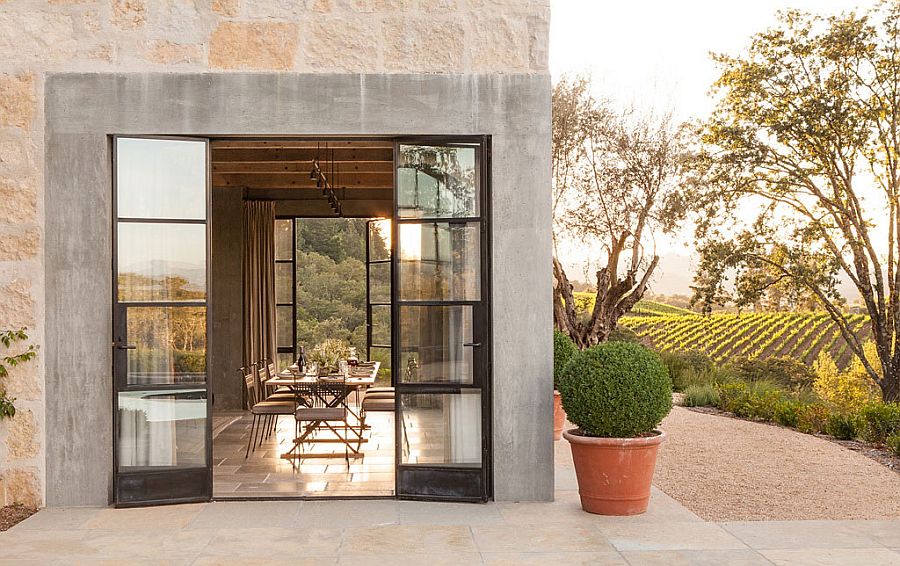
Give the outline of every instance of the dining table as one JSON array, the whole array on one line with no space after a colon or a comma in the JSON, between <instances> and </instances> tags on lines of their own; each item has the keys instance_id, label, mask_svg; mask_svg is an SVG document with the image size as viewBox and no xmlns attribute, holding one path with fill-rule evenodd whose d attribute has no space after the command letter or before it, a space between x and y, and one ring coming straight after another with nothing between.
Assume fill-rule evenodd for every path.
<instances>
[{"instance_id":1,"label":"dining table","mask_svg":"<svg viewBox=\"0 0 900 566\"><path fill-rule=\"evenodd\" d=\"M374 384L380 367L380 361L362 366L351 367L346 374L330 374L325 376L311 375L301 371L294 365L282 370L273 378L266 382L266 387L284 387L294 392L299 399L304 399L308 405L329 408L342 407L356 422L347 426L355 437L353 441L357 443L365 442L363 435L366 426L361 414L350 404L350 396L355 393L358 401L358 394ZM313 433L323 425L325 421L312 421L304 427L302 434L293 440L295 448L306 442L333 442L335 439L317 439L312 437ZM288 458L299 457L292 450L281 457ZM339 439L347 445L351 439Z\"/></svg>"}]
</instances>

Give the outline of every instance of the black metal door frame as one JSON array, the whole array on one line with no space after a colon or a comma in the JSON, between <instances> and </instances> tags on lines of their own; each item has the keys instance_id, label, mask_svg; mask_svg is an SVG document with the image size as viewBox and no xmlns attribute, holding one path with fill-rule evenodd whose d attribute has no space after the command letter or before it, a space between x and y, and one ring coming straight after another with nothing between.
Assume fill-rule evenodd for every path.
<instances>
[{"instance_id":1,"label":"black metal door frame","mask_svg":"<svg viewBox=\"0 0 900 566\"><path fill-rule=\"evenodd\" d=\"M209 280L210 269L211 185L210 143L208 138L184 136L142 135L113 135L109 137L112 179L111 221L112 287L113 319L112 368L113 378L112 397L113 479L112 504L117 507L132 507L210 501L212 497L212 398L210 394L208 373L202 384L127 385L127 351L131 348L127 341L127 312L129 308L204 307L207 320L205 327L207 349L205 366L208 370L209 335L208 314L211 300ZM206 159L205 220L182 219L122 218L118 217L117 154L117 139L148 139L204 142ZM206 299L202 301L118 301L118 229L120 222L160 224L205 224ZM205 467L168 469L147 467L139 470L119 471L119 435L120 419L118 407L119 392L154 390L204 390L206 398Z\"/></svg>"},{"instance_id":2,"label":"black metal door frame","mask_svg":"<svg viewBox=\"0 0 900 566\"><path fill-rule=\"evenodd\" d=\"M492 371L491 253L490 200L491 159L490 136L419 136L394 139L394 204L391 228L391 307L392 381L395 393L395 494L401 499L483 502L493 498L492 447ZM399 298L400 287L399 276L399 226L403 224L424 224L435 223L464 224L478 221L480 229L481 298L477 301L451 300L429 301L404 301ZM403 441L401 399L403 393L439 393L460 394L464 389L481 390L481 468L447 465L402 464ZM473 305L473 341L477 346L473 353L474 374L472 385L401 383L399 310L403 306L442 306ZM480 205L479 215L474 217L409 218L401 220L399 212L399 145L421 145L450 146L463 144L469 146L476 143L476 168L480 177L479 191Z\"/></svg>"}]
</instances>

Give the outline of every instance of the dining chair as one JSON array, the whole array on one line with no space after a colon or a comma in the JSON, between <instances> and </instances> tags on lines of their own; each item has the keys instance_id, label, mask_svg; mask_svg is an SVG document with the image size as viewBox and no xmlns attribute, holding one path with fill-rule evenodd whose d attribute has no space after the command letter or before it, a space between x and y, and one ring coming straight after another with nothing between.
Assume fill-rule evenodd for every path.
<instances>
[{"instance_id":1,"label":"dining chair","mask_svg":"<svg viewBox=\"0 0 900 566\"><path fill-rule=\"evenodd\" d=\"M247 394L249 410L253 417L250 434L245 455L245 459L249 457L252 441L252 448L254 452L257 445L263 441L263 431L268 432L268 425L271 419L277 426L277 417L283 415L292 415L296 408L296 402L292 400L263 400L260 391L260 386L258 382L258 371L254 364L249 367L243 367L238 370L244 381Z\"/></svg>"}]
</instances>

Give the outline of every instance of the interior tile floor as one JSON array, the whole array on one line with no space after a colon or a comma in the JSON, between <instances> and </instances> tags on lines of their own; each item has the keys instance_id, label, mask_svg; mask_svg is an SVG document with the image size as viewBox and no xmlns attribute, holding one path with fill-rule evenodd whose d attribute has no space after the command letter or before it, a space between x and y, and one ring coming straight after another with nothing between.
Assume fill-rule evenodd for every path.
<instances>
[{"instance_id":1,"label":"interior tile floor","mask_svg":"<svg viewBox=\"0 0 900 566\"><path fill-rule=\"evenodd\" d=\"M315 497L388 497L394 495L395 430L393 413L371 411L366 418L367 428L364 433L359 456L345 459L345 448L329 430L317 431L314 438L320 442L304 444L303 451L307 456L299 459L286 459L281 457L292 449L295 436L295 422L289 415L280 417L275 430L245 458L253 417L247 412L214 414L213 424L213 495L215 499Z\"/></svg>"}]
</instances>

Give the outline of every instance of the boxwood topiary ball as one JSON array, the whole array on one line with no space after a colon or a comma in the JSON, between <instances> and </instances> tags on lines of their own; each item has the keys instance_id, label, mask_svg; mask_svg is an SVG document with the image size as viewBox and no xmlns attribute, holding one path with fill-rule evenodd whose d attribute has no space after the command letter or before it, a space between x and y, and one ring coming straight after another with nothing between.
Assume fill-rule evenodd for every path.
<instances>
[{"instance_id":1,"label":"boxwood topiary ball","mask_svg":"<svg viewBox=\"0 0 900 566\"><path fill-rule=\"evenodd\" d=\"M665 367L657 354L641 345L627 342L606 342L575 354L562 371L558 385L562 398L562 403L570 421L577 425L586 436L616 438L628 438L651 432L672 409L672 386Z\"/></svg>"},{"instance_id":2,"label":"boxwood topiary ball","mask_svg":"<svg viewBox=\"0 0 900 566\"><path fill-rule=\"evenodd\" d=\"M555 329L553 335L554 357L554 368L553 372L554 388L558 390L558 383L562 370L570 359L578 352L578 349L568 335Z\"/></svg>"}]
</instances>

